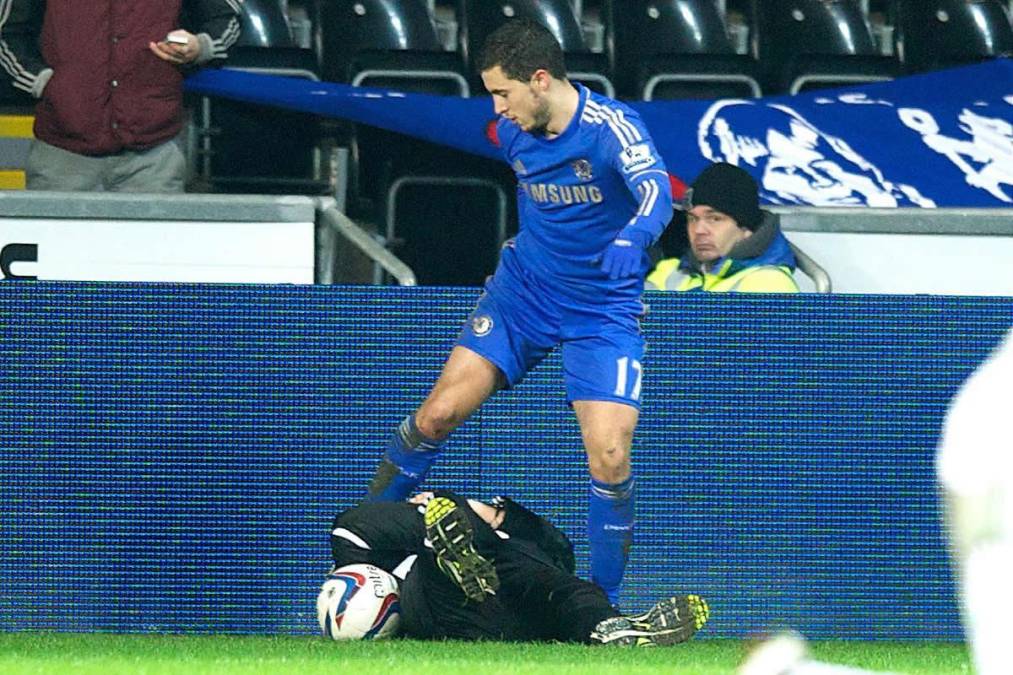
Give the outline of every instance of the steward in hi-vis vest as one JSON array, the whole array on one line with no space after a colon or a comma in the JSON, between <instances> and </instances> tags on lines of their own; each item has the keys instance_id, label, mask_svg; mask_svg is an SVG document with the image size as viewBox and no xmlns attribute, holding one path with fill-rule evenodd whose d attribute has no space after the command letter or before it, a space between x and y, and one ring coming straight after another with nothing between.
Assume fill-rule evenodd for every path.
<instances>
[{"instance_id":1,"label":"steward in hi-vis vest","mask_svg":"<svg viewBox=\"0 0 1013 675\"><path fill-rule=\"evenodd\" d=\"M645 286L647 290L733 292L797 293L799 289L792 275L797 264L788 241L781 232L776 215L759 209L757 185L751 176L741 168L721 162L705 169L687 191L684 206L689 247L682 257L661 260L648 277Z\"/></svg>"}]
</instances>

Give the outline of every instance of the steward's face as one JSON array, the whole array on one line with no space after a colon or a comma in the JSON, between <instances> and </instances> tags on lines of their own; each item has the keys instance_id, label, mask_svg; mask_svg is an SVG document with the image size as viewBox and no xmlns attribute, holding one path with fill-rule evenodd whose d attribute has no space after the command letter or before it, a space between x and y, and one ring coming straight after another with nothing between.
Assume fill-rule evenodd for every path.
<instances>
[{"instance_id":1,"label":"steward's face","mask_svg":"<svg viewBox=\"0 0 1013 675\"><path fill-rule=\"evenodd\" d=\"M543 133L550 119L549 104L544 95L543 78L538 75L544 71L537 71L528 83L508 78L498 65L480 73L486 88L493 97L494 107L496 114L511 120L520 126L523 131L530 133Z\"/></svg>"},{"instance_id":2,"label":"steward's face","mask_svg":"<svg viewBox=\"0 0 1013 675\"><path fill-rule=\"evenodd\" d=\"M687 214L687 231L692 251L698 260L706 263L715 261L727 255L735 244L751 235L752 231L740 227L733 218L706 205L700 205L692 208Z\"/></svg>"}]
</instances>

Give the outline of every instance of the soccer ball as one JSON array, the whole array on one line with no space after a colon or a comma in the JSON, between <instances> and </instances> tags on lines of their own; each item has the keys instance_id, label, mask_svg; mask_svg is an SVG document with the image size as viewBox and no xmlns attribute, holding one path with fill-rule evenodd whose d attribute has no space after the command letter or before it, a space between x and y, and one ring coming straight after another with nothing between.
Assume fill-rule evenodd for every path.
<instances>
[{"instance_id":1,"label":"soccer ball","mask_svg":"<svg viewBox=\"0 0 1013 675\"><path fill-rule=\"evenodd\" d=\"M371 640L389 637L396 633L400 622L399 590L397 580L391 575L377 567L367 564L353 564L336 569L329 573L317 599L317 615L322 634L335 640Z\"/></svg>"}]
</instances>

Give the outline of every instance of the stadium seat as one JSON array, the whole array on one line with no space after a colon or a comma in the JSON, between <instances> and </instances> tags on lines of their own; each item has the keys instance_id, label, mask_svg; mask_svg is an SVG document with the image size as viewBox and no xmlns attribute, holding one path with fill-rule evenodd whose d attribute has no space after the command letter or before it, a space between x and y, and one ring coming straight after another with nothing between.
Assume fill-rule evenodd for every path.
<instances>
[{"instance_id":1,"label":"stadium seat","mask_svg":"<svg viewBox=\"0 0 1013 675\"><path fill-rule=\"evenodd\" d=\"M328 154L331 145L325 123L313 115L243 102L204 98L201 107L203 149L197 152L205 158L195 172L208 182L207 188L213 191L266 193L321 194L328 192L331 185ZM318 80L315 57L311 50L289 47L260 47L238 46L230 50L227 68L266 74Z\"/></svg>"},{"instance_id":2,"label":"stadium seat","mask_svg":"<svg viewBox=\"0 0 1013 675\"><path fill-rule=\"evenodd\" d=\"M507 164L477 159L466 160L470 175L441 175L439 170L424 174L404 174L393 181L388 192L385 214L386 241L398 257L415 271L419 284L447 286L457 285L480 286L497 264L502 243L508 235L509 221L514 210L512 173Z\"/></svg>"},{"instance_id":3,"label":"stadium seat","mask_svg":"<svg viewBox=\"0 0 1013 675\"><path fill-rule=\"evenodd\" d=\"M438 35L434 19L425 0L321 0L318 5L321 72L325 80L418 93L441 95L468 96L471 91L459 53L445 51ZM371 210L384 203L386 191L392 180L399 175L412 170L432 152L432 146L410 138L363 125L353 125L348 138L352 157L349 179L349 195L353 202L366 201L362 208Z\"/></svg>"},{"instance_id":4,"label":"stadium seat","mask_svg":"<svg viewBox=\"0 0 1013 675\"><path fill-rule=\"evenodd\" d=\"M199 147L192 149L190 156L200 158L191 171L203 184L200 188L217 192L321 194L328 192L331 185L326 155L331 145L319 119L311 115L241 102L203 97L200 103L195 139ZM253 72L318 80L316 58L311 50L295 48L280 0L246 0L240 18L243 31L239 40L230 50L225 67Z\"/></svg>"},{"instance_id":5,"label":"stadium seat","mask_svg":"<svg viewBox=\"0 0 1013 675\"><path fill-rule=\"evenodd\" d=\"M745 98L761 96L761 88L757 80L757 63L748 56L736 53L729 38L724 19L713 0L609 0L604 15L606 26L606 42L609 46L619 89L622 95L643 100L685 98Z\"/></svg>"},{"instance_id":6,"label":"stadium seat","mask_svg":"<svg viewBox=\"0 0 1013 675\"><path fill-rule=\"evenodd\" d=\"M241 32L238 44L247 46L266 47L289 47L294 46L288 21L282 2L278 0L245 0L240 17Z\"/></svg>"},{"instance_id":7,"label":"stadium seat","mask_svg":"<svg viewBox=\"0 0 1013 675\"><path fill-rule=\"evenodd\" d=\"M553 32L563 49L570 79L580 82L591 89L610 96L615 96L615 89L611 79L606 55L592 52L587 43L579 21L569 0L460 0L460 14L461 48L472 77L477 78L478 74L477 60L487 36L503 23L512 18L527 18L538 22Z\"/></svg>"},{"instance_id":8,"label":"stadium seat","mask_svg":"<svg viewBox=\"0 0 1013 675\"><path fill-rule=\"evenodd\" d=\"M469 95L470 89L459 54L445 51L438 35L434 19L425 0L359 0L352 2L341 0L322 0L319 4L320 58L323 79L351 84L447 95Z\"/></svg>"},{"instance_id":9,"label":"stadium seat","mask_svg":"<svg viewBox=\"0 0 1013 675\"><path fill-rule=\"evenodd\" d=\"M1007 11L1001 0L896 0L895 11L898 49L905 71L910 73L937 69L974 62L1013 52L1013 31Z\"/></svg>"},{"instance_id":10,"label":"stadium seat","mask_svg":"<svg viewBox=\"0 0 1013 675\"><path fill-rule=\"evenodd\" d=\"M765 86L771 91L793 94L810 89L893 79L898 69L894 59L879 54L869 24L858 0L763 0L754 18L757 26L759 60L763 67Z\"/></svg>"},{"instance_id":11,"label":"stadium seat","mask_svg":"<svg viewBox=\"0 0 1013 675\"><path fill-rule=\"evenodd\" d=\"M500 176L501 163L457 152L410 137L360 124L352 127L348 140L351 152L348 181L348 214L372 222L399 256L411 262L422 283L478 283L492 270L486 261L491 257L494 266L500 228L489 228L488 222L499 222L504 216L498 212L500 183L488 176ZM325 80L425 94L467 96L472 92L460 53L445 50L427 0L319 0L317 23L320 33L321 71ZM480 259L482 271L462 277L460 271ZM446 244L430 257L428 245L434 240ZM469 208L470 202L482 201L482 209ZM438 258L449 258L444 266Z\"/></svg>"}]
</instances>

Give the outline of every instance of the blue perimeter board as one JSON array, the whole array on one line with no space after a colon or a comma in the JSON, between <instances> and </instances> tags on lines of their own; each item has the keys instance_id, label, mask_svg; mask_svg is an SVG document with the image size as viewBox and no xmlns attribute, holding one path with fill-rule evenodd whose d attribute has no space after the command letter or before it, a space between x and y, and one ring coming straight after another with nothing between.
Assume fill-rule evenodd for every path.
<instances>
[{"instance_id":1,"label":"blue perimeter board","mask_svg":"<svg viewBox=\"0 0 1013 675\"><path fill-rule=\"evenodd\" d=\"M470 288L428 288L0 282L0 630L306 633L315 631L314 597L329 563L328 530L333 514L360 499L392 429L425 396L479 292ZM644 327L649 343L643 390L645 404L634 447L638 522L623 598L624 609L639 609L666 595L693 591L708 598L714 614L702 637L738 637L790 625L812 638L960 639L960 626L933 471L938 434L948 401L1011 323L1013 298L826 295L768 296L651 293ZM575 540L581 575L587 575L587 476L578 427L564 400L558 354L553 354L514 390L500 393L455 433L429 484L481 498L507 493L553 519Z\"/></svg>"}]
</instances>

